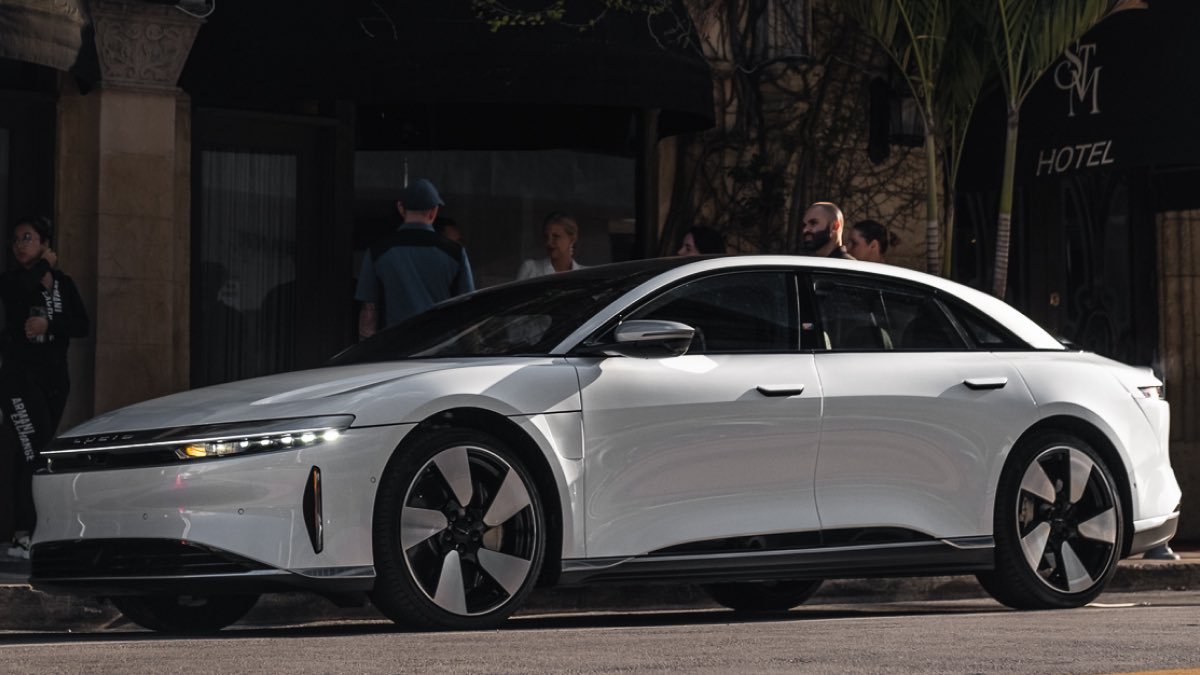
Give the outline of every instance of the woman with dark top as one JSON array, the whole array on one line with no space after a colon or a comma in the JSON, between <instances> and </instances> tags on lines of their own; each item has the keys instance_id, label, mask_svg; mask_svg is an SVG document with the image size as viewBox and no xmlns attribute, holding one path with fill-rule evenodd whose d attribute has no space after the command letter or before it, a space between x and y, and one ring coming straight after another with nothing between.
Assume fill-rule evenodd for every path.
<instances>
[{"instance_id":1,"label":"woman with dark top","mask_svg":"<svg viewBox=\"0 0 1200 675\"><path fill-rule=\"evenodd\" d=\"M693 226L686 232L676 256L695 256L713 254L726 254L724 238L720 233L711 228L703 226Z\"/></svg>"},{"instance_id":2,"label":"woman with dark top","mask_svg":"<svg viewBox=\"0 0 1200 675\"><path fill-rule=\"evenodd\" d=\"M87 335L89 320L77 289L71 278L56 268L57 257L52 248L52 225L44 216L18 219L11 231L12 252L17 264L0 276L0 295L5 312L2 350L3 362L0 366L0 409L4 416L4 431L0 443L16 478L14 536L9 556L28 557L29 538L36 522L31 491L32 475L39 462L39 453L52 439L61 420L70 388L67 358L70 339Z\"/></svg>"},{"instance_id":3,"label":"woman with dark top","mask_svg":"<svg viewBox=\"0 0 1200 675\"><path fill-rule=\"evenodd\" d=\"M899 238L887 231L886 227L877 221L868 219L855 223L851 230L846 250L856 259L862 261L885 263L886 250L899 243Z\"/></svg>"}]
</instances>

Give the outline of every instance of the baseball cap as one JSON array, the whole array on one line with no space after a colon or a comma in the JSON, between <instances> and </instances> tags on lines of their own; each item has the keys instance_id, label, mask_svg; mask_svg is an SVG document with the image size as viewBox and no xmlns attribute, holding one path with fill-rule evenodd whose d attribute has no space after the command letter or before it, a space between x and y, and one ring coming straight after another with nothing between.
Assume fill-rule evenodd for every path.
<instances>
[{"instance_id":1,"label":"baseball cap","mask_svg":"<svg viewBox=\"0 0 1200 675\"><path fill-rule=\"evenodd\" d=\"M421 211L427 211L444 204L436 188L430 180L422 178L414 181L402 190L399 199L406 210Z\"/></svg>"}]
</instances>

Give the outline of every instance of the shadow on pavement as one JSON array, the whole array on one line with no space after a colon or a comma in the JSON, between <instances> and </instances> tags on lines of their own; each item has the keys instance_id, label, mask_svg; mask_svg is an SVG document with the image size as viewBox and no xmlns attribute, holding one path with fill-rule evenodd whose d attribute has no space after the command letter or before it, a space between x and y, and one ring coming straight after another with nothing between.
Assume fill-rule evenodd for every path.
<instances>
[{"instance_id":1,"label":"shadow on pavement","mask_svg":"<svg viewBox=\"0 0 1200 675\"><path fill-rule=\"evenodd\" d=\"M510 619L500 628L485 633L565 629L668 627L758 623L786 621L801 622L815 620L992 613L1010 611L998 605L984 602L955 603L939 602L935 603L911 603L870 606L803 607L784 613L760 614L740 614L723 609L616 613L592 613L518 616ZM174 640L234 640L276 638L302 638L355 636L406 632L386 619L345 623L327 622L265 627L239 625L216 634L193 636L166 635L143 630L123 620L92 632L57 633L53 632L16 632L0 634L0 644L69 644L73 643Z\"/></svg>"}]
</instances>

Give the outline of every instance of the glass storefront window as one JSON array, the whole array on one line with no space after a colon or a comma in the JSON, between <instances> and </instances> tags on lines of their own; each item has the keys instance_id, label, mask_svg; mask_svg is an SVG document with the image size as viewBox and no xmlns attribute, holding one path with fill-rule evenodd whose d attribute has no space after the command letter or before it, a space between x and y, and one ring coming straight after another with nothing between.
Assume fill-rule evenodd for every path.
<instances>
[{"instance_id":1,"label":"glass storefront window","mask_svg":"<svg viewBox=\"0 0 1200 675\"><path fill-rule=\"evenodd\" d=\"M479 288L513 280L524 258L545 258L541 229L544 216L553 211L566 211L580 224L580 238L575 247L575 258L581 265L593 265L629 259L633 243L635 160L628 158L565 150L539 151L358 151L355 158L355 248L359 256L373 242L399 224L395 209L396 198L405 181L426 177L435 183L445 203L440 215L453 219L461 231Z\"/></svg>"},{"instance_id":2,"label":"glass storefront window","mask_svg":"<svg viewBox=\"0 0 1200 675\"><path fill-rule=\"evenodd\" d=\"M297 159L296 155L227 151L203 151L201 159L201 208L199 268L194 275L198 288L193 316L198 320L195 378L195 386L284 371L295 364L294 318L296 313Z\"/></svg>"}]
</instances>

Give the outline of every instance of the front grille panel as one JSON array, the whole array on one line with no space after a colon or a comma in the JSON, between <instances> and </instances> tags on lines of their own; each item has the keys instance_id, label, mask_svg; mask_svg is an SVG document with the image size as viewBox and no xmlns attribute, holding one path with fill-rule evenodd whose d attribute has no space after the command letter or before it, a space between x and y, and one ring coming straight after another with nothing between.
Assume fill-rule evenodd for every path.
<instances>
[{"instance_id":1,"label":"front grille panel","mask_svg":"<svg viewBox=\"0 0 1200 675\"><path fill-rule=\"evenodd\" d=\"M35 545L31 552L31 576L36 579L121 578L144 578L182 576L228 575L271 569L269 566L217 549L188 541L152 539L104 539L92 540L49 542Z\"/></svg>"},{"instance_id":2,"label":"front grille panel","mask_svg":"<svg viewBox=\"0 0 1200 675\"><path fill-rule=\"evenodd\" d=\"M149 448L139 451L111 452L98 449L93 452L47 458L45 470L50 473L64 473L97 470L160 466L180 463L180 461L174 450L161 448Z\"/></svg>"}]
</instances>

